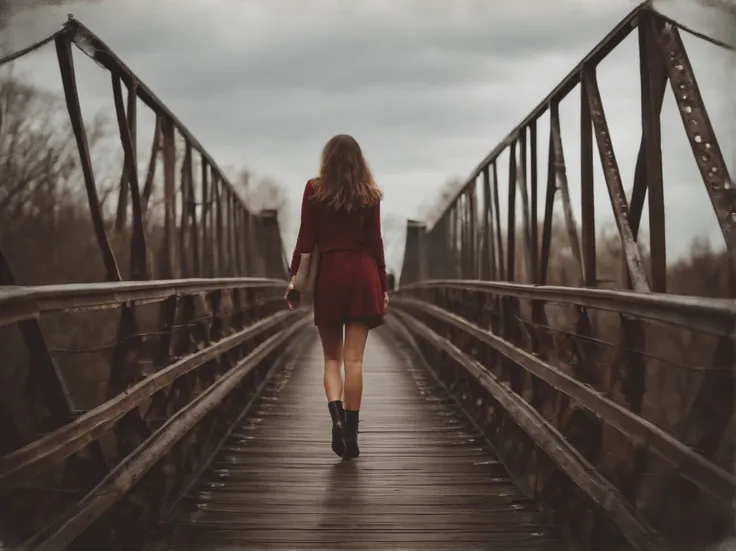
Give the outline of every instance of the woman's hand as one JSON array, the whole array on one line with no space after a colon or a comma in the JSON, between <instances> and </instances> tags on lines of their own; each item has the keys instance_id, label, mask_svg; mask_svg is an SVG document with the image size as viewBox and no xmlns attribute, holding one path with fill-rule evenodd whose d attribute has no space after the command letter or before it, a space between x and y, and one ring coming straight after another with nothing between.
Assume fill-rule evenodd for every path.
<instances>
[{"instance_id":1,"label":"woman's hand","mask_svg":"<svg viewBox=\"0 0 736 551\"><path fill-rule=\"evenodd\" d=\"M298 294L294 292L294 280L293 276L290 282L287 287L284 297L290 309L293 310L298 306L298 299L294 298L298 296Z\"/></svg>"},{"instance_id":2,"label":"woman's hand","mask_svg":"<svg viewBox=\"0 0 736 551\"><path fill-rule=\"evenodd\" d=\"M386 308L388 306L389 302L389 297L388 292L384 291L383 296L383 300L384 308Z\"/></svg>"}]
</instances>

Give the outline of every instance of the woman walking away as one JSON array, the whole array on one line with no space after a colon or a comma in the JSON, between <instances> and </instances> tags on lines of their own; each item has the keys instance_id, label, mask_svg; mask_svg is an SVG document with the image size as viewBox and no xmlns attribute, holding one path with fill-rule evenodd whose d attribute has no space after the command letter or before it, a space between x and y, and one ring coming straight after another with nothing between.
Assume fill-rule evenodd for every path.
<instances>
[{"instance_id":1,"label":"woman walking away","mask_svg":"<svg viewBox=\"0 0 736 551\"><path fill-rule=\"evenodd\" d=\"M368 332L382 323L388 301L387 284L380 216L380 204L383 194L374 181L358 143L350 135L336 135L323 148L319 176L306 182L301 209L301 224L291 264L292 279L286 295L290 308L298 307L299 293L294 292L295 279L303 254L318 253L317 271L314 286L314 323L318 328L324 356L324 385L332 422L332 450L346 460L359 456L357 433L363 386L363 358ZM341 370L343 363L345 371L344 385Z\"/></svg>"}]
</instances>

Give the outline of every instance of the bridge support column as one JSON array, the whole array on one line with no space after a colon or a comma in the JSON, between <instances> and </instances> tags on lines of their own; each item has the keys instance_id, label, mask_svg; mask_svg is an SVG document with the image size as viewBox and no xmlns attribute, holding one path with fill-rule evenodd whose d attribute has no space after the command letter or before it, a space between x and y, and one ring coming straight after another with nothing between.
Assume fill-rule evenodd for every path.
<instances>
[{"instance_id":1,"label":"bridge support column","mask_svg":"<svg viewBox=\"0 0 736 551\"><path fill-rule=\"evenodd\" d=\"M283 246L278 221L278 211L274 209L263 209L258 216L257 247L258 252L256 260L256 276L262 277L285 278L283 262Z\"/></svg>"},{"instance_id":2,"label":"bridge support column","mask_svg":"<svg viewBox=\"0 0 736 551\"><path fill-rule=\"evenodd\" d=\"M406 240L404 261L399 281L400 286L427 279L428 275L427 257L426 250L426 225L422 222L408 219L407 223Z\"/></svg>"}]
</instances>

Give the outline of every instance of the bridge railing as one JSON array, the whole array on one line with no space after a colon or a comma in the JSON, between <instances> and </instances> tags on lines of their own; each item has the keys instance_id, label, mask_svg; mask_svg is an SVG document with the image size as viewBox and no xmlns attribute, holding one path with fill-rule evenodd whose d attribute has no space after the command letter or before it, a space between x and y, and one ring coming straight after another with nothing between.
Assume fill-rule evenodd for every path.
<instances>
[{"instance_id":1,"label":"bridge railing","mask_svg":"<svg viewBox=\"0 0 736 551\"><path fill-rule=\"evenodd\" d=\"M727 248L726 271L733 267L736 196L677 24L643 4L632 11L478 166L436 220L408 222L405 256L390 323L428 362L481 429L526 493L552 508L560 523L592 549L618 549L627 543L637 549L671 548L698 549L733 532L734 403L736 396L734 344L736 308L733 300L667 295L660 115L668 81ZM631 194L625 193L598 87L595 68L632 32L637 32L641 83L642 131ZM602 289L594 207L594 136L621 245L621 290ZM559 104L577 87L580 91L580 229L573 213L560 128ZM549 148L543 220L539 224L537 127L543 115L549 115ZM567 287L549 286L552 255L569 257ZM508 155L508 197L503 206L498 175L501 154ZM647 194L649 214L649 252L637 242ZM554 233L554 201L562 203L563 239ZM556 239L566 242L555 252ZM733 290L733 271L727 276Z\"/></svg>"},{"instance_id":2,"label":"bridge railing","mask_svg":"<svg viewBox=\"0 0 736 551\"><path fill-rule=\"evenodd\" d=\"M227 278L8 288L0 290L0 327L8 337L14 336L18 347L2 346L3 365L18 368L6 380L17 399L0 403L0 452L1 538L14 549L64 549L73 542L72 549L140 549L151 528L186 491L277 366L284 351L298 344L297 334L309 321L304 312L290 312L283 303L283 280ZM40 335L39 323L76 327L81 332L56 332Z\"/></svg>"},{"instance_id":3,"label":"bridge railing","mask_svg":"<svg viewBox=\"0 0 736 551\"><path fill-rule=\"evenodd\" d=\"M608 549L623 538L639 549L652 549L658 532L683 542L702 542L731 531L736 483L730 439L736 383L733 372L736 307L734 301L619 291L458 280L432 280L402 287L391 302L398 318L411 332L418 348L481 428L527 493L559 511L578 516L593 502L583 528L576 535L594 543L593 548Z\"/></svg>"},{"instance_id":4,"label":"bridge railing","mask_svg":"<svg viewBox=\"0 0 736 551\"><path fill-rule=\"evenodd\" d=\"M306 324L305 312L289 312L283 300L287 267L276 212L252 213L217 164L190 132L139 78L92 32L72 18L58 33L0 61L1 65L53 42L56 48L68 114L79 154L80 170L96 246L102 260L104 283L28 286L10 264L25 251L11 242L15 255L4 254L9 237L0 233L0 358L0 545L16 549L141 549L148 531L188 488L289 349L300 342L294 338ZM114 212L110 218L100 199L76 82L72 43L109 72L124 160ZM138 106L142 103L155 112L154 136L144 178L138 177Z\"/></svg>"}]
</instances>

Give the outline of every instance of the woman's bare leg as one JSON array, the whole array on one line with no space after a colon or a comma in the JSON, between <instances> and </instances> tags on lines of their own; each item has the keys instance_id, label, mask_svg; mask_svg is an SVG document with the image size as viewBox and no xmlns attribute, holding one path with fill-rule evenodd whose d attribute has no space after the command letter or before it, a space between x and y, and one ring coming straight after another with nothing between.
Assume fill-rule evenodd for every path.
<instances>
[{"instance_id":1,"label":"woman's bare leg","mask_svg":"<svg viewBox=\"0 0 736 551\"><path fill-rule=\"evenodd\" d=\"M328 408L332 421L332 437L331 446L334 453L342 458L345 453L345 413L342 402L343 382L341 371L343 360L343 326L322 327L318 328L324 356L324 387L328 402Z\"/></svg>"},{"instance_id":2,"label":"woman's bare leg","mask_svg":"<svg viewBox=\"0 0 736 551\"><path fill-rule=\"evenodd\" d=\"M345 384L344 388L345 396L345 409L358 411L361 405L363 386L363 358L368 334L369 330L367 325L360 323L351 323L345 326L345 336L343 353L345 368Z\"/></svg>"},{"instance_id":3,"label":"woman's bare leg","mask_svg":"<svg viewBox=\"0 0 736 551\"><path fill-rule=\"evenodd\" d=\"M345 394L345 450L342 459L351 459L358 456L360 452L358 447L357 436L359 410L361 405L363 389L363 358L369 329L367 325L360 323L351 323L346 325L344 346L345 382L344 388Z\"/></svg>"},{"instance_id":4,"label":"woman's bare leg","mask_svg":"<svg viewBox=\"0 0 736 551\"><path fill-rule=\"evenodd\" d=\"M343 389L343 380L341 371L343 360L343 326L330 326L328 327L318 327L324 358L324 386L328 402L339 401L342 399Z\"/></svg>"}]
</instances>

